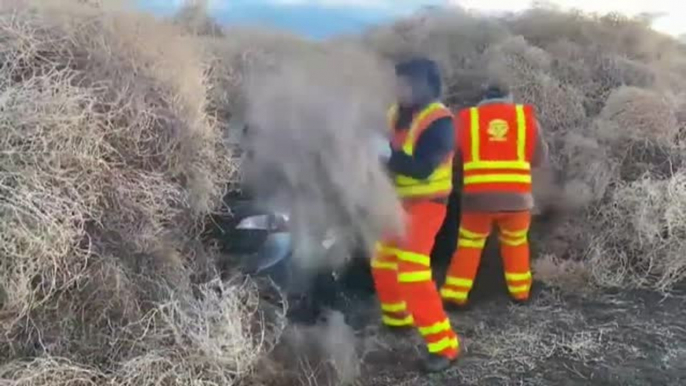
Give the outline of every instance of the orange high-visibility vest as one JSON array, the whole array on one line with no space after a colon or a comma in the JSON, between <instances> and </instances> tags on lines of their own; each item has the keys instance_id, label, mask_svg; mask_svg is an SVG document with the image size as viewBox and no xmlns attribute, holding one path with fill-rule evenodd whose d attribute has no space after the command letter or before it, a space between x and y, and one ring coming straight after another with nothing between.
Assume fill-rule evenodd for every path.
<instances>
[{"instance_id":1,"label":"orange high-visibility vest","mask_svg":"<svg viewBox=\"0 0 686 386\"><path fill-rule=\"evenodd\" d=\"M459 114L460 140L464 174L463 180L465 193L498 192L530 193L532 188L531 163L537 134L535 114L533 107L529 105L519 105L502 103L481 106L463 110Z\"/></svg>"},{"instance_id":2,"label":"orange high-visibility vest","mask_svg":"<svg viewBox=\"0 0 686 386\"><path fill-rule=\"evenodd\" d=\"M394 150L401 151L410 156L414 155L414 148L421 134L436 120L453 116L452 112L441 103L436 102L429 105L414 116L408 129L395 130L398 117L398 106L394 105L389 109L388 116L389 125L393 133L391 144ZM396 190L400 198L447 198L452 190L452 167L454 152L451 152L442 164L425 180L418 180L408 176L400 175L395 176Z\"/></svg>"}]
</instances>

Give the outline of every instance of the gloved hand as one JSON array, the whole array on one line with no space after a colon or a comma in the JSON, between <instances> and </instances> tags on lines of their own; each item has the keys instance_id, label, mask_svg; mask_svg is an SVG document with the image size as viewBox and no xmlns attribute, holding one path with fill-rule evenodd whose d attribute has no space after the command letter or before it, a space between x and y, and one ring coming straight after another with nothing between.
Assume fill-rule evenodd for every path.
<instances>
[{"instance_id":1,"label":"gloved hand","mask_svg":"<svg viewBox=\"0 0 686 386\"><path fill-rule=\"evenodd\" d=\"M390 143L385 137L379 136L374 139L374 146L378 155L380 162L386 164L390 158L392 154L392 148Z\"/></svg>"}]
</instances>

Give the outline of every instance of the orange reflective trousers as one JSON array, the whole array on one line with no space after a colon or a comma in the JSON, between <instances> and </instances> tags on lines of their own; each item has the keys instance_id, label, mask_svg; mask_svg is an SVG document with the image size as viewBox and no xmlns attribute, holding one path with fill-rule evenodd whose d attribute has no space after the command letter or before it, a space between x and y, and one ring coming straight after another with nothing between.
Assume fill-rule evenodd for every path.
<instances>
[{"instance_id":1,"label":"orange reflective trousers","mask_svg":"<svg viewBox=\"0 0 686 386\"><path fill-rule=\"evenodd\" d=\"M425 341L429 352L455 359L458 353L459 345L458 337L453 331L432 277L430 254L437 234L447 213L445 205L429 201L405 204L406 218L406 236L400 240L388 240L378 244L376 254L372 260L372 270L376 289L381 305L384 324L391 327L399 327L416 326Z\"/></svg>"},{"instance_id":2,"label":"orange reflective trousers","mask_svg":"<svg viewBox=\"0 0 686 386\"><path fill-rule=\"evenodd\" d=\"M531 222L531 214L529 210L519 212L479 213L462 213L459 232L457 249L453 257L447 274L445 283L441 290L441 297L446 301L461 305L466 304L478 270L482 253L493 224L497 225L499 229L499 238L506 282L511 297L516 300L528 300L532 282L532 277L530 269L530 255L528 239L528 233Z\"/></svg>"}]
</instances>

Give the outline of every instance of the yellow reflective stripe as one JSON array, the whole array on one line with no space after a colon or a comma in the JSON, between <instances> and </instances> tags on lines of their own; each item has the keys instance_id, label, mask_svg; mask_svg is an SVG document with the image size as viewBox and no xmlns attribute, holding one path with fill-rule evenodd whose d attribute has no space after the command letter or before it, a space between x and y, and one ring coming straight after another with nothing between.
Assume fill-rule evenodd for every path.
<instances>
[{"instance_id":1,"label":"yellow reflective stripe","mask_svg":"<svg viewBox=\"0 0 686 386\"><path fill-rule=\"evenodd\" d=\"M446 182L446 181L451 182L452 180L452 175L445 178L437 179L416 180L402 175L397 175L395 183L396 187L401 188L405 188L419 186L428 186Z\"/></svg>"},{"instance_id":2,"label":"yellow reflective stripe","mask_svg":"<svg viewBox=\"0 0 686 386\"><path fill-rule=\"evenodd\" d=\"M505 273L505 277L507 281L523 281L532 279L532 275L530 271L526 273Z\"/></svg>"},{"instance_id":3,"label":"yellow reflective stripe","mask_svg":"<svg viewBox=\"0 0 686 386\"><path fill-rule=\"evenodd\" d=\"M524 285L520 286L508 286L509 292L512 294L517 294L526 293L530 291L530 285Z\"/></svg>"},{"instance_id":4,"label":"yellow reflective stripe","mask_svg":"<svg viewBox=\"0 0 686 386\"><path fill-rule=\"evenodd\" d=\"M439 168L426 180L419 180L400 175L396 177L395 183L397 192L399 196L404 197L426 195L451 191L453 187L452 165L446 165Z\"/></svg>"},{"instance_id":5,"label":"yellow reflective stripe","mask_svg":"<svg viewBox=\"0 0 686 386\"><path fill-rule=\"evenodd\" d=\"M445 284L453 286L460 287L471 288L473 285L473 280L447 276L446 279Z\"/></svg>"},{"instance_id":6,"label":"yellow reflective stripe","mask_svg":"<svg viewBox=\"0 0 686 386\"><path fill-rule=\"evenodd\" d=\"M531 183L532 179L531 175L509 174L491 174L487 175L466 176L464 179L464 184L491 183L505 182L520 183Z\"/></svg>"},{"instance_id":7,"label":"yellow reflective stripe","mask_svg":"<svg viewBox=\"0 0 686 386\"><path fill-rule=\"evenodd\" d=\"M531 170L531 163L524 161L475 161L475 162L464 163L463 169L466 171L482 169L507 169L522 170L527 171Z\"/></svg>"},{"instance_id":8,"label":"yellow reflective stripe","mask_svg":"<svg viewBox=\"0 0 686 386\"><path fill-rule=\"evenodd\" d=\"M427 345L429 353L439 353L445 350L450 349L457 349L459 346L459 342L456 337L450 338L447 337L435 343L430 343Z\"/></svg>"},{"instance_id":9,"label":"yellow reflective stripe","mask_svg":"<svg viewBox=\"0 0 686 386\"><path fill-rule=\"evenodd\" d=\"M530 163L526 161L526 145L527 141L526 134L526 130L527 124L525 110L523 105L516 105L517 124L518 128L517 149L517 160L513 161L481 161L480 154L480 132L479 113L478 108L470 108L471 124L471 140L472 158L470 162L466 162L463 168L466 171L504 169L530 171L531 167ZM521 183L530 184L532 180L531 175L509 174L494 174L490 175L486 175L464 176L464 185L484 183Z\"/></svg>"},{"instance_id":10,"label":"yellow reflective stripe","mask_svg":"<svg viewBox=\"0 0 686 386\"><path fill-rule=\"evenodd\" d=\"M384 315L383 317L382 315L382 322L386 325L396 327L406 326L410 326L414 324L414 320L412 316L408 316L404 318L395 318Z\"/></svg>"},{"instance_id":11,"label":"yellow reflective stripe","mask_svg":"<svg viewBox=\"0 0 686 386\"><path fill-rule=\"evenodd\" d=\"M403 175L397 175L395 179L396 191L401 198L429 195L439 193L446 193L451 191L453 187L453 167L452 162L439 166L428 178L420 180ZM442 104L438 104L439 108L444 108Z\"/></svg>"},{"instance_id":12,"label":"yellow reflective stripe","mask_svg":"<svg viewBox=\"0 0 686 386\"><path fill-rule=\"evenodd\" d=\"M475 239L484 239L488 237L490 233L476 233L460 227L459 229L459 233L466 238Z\"/></svg>"},{"instance_id":13,"label":"yellow reflective stripe","mask_svg":"<svg viewBox=\"0 0 686 386\"><path fill-rule=\"evenodd\" d=\"M519 246L524 245L528 243L528 239L527 237L515 239L507 239L509 238L500 237L499 239L501 243L502 243L509 246Z\"/></svg>"},{"instance_id":14,"label":"yellow reflective stripe","mask_svg":"<svg viewBox=\"0 0 686 386\"><path fill-rule=\"evenodd\" d=\"M466 301L468 298L468 292L449 290L451 289L441 289L440 293L442 298L447 299L453 299L462 301Z\"/></svg>"},{"instance_id":15,"label":"yellow reflective stripe","mask_svg":"<svg viewBox=\"0 0 686 386\"><path fill-rule=\"evenodd\" d=\"M382 246L382 244L377 244L376 250L380 252L392 255L397 256L398 259L402 261L420 264L428 267L431 265L429 256L408 251L401 250L401 249ZM376 261L373 258L372 262Z\"/></svg>"},{"instance_id":16,"label":"yellow reflective stripe","mask_svg":"<svg viewBox=\"0 0 686 386\"><path fill-rule=\"evenodd\" d=\"M416 186L398 187L395 189L400 197L407 197L425 195L444 192L448 192L452 190L452 180L447 180L445 181L437 182L429 184L420 185Z\"/></svg>"},{"instance_id":17,"label":"yellow reflective stripe","mask_svg":"<svg viewBox=\"0 0 686 386\"><path fill-rule=\"evenodd\" d=\"M478 108L470 108L470 115L471 125L470 129L471 133L471 153L472 161L476 162L480 161L480 132L479 113Z\"/></svg>"},{"instance_id":18,"label":"yellow reflective stripe","mask_svg":"<svg viewBox=\"0 0 686 386\"><path fill-rule=\"evenodd\" d=\"M382 302L381 307L383 311L388 312L394 313L406 311L407 307L405 302L401 302L399 303L383 303Z\"/></svg>"},{"instance_id":19,"label":"yellow reflective stripe","mask_svg":"<svg viewBox=\"0 0 686 386\"><path fill-rule=\"evenodd\" d=\"M409 155L413 155L415 138L416 132L420 122L422 122L426 117L432 113L437 110L446 108L441 102L436 102L429 105L423 110L418 115L413 121L408 133L404 144L403 145L403 151Z\"/></svg>"},{"instance_id":20,"label":"yellow reflective stripe","mask_svg":"<svg viewBox=\"0 0 686 386\"><path fill-rule=\"evenodd\" d=\"M453 168L452 163L448 164L446 164L438 167L432 174L429 178L429 180L435 180L448 178L452 176L452 172Z\"/></svg>"},{"instance_id":21,"label":"yellow reflective stripe","mask_svg":"<svg viewBox=\"0 0 686 386\"><path fill-rule=\"evenodd\" d=\"M376 259L372 259L371 264L372 268L379 269L393 270L397 270L399 266L395 263L380 261Z\"/></svg>"},{"instance_id":22,"label":"yellow reflective stripe","mask_svg":"<svg viewBox=\"0 0 686 386\"><path fill-rule=\"evenodd\" d=\"M449 331L451 328L450 321L447 319L443 321L427 327L419 327L419 331L422 336L426 336L440 333L445 331Z\"/></svg>"},{"instance_id":23,"label":"yellow reflective stripe","mask_svg":"<svg viewBox=\"0 0 686 386\"><path fill-rule=\"evenodd\" d=\"M526 159L525 154L525 145L527 140L526 135L526 118L524 109L524 105L516 105L516 111L518 128L518 132L517 145L518 145L517 152L519 161L523 161Z\"/></svg>"},{"instance_id":24,"label":"yellow reflective stripe","mask_svg":"<svg viewBox=\"0 0 686 386\"><path fill-rule=\"evenodd\" d=\"M483 249L484 248L486 243L486 239L472 240L463 238L459 238L458 242L458 246L462 247Z\"/></svg>"},{"instance_id":25,"label":"yellow reflective stripe","mask_svg":"<svg viewBox=\"0 0 686 386\"><path fill-rule=\"evenodd\" d=\"M525 237L527 236L529 231L528 229L517 231L510 231L502 229L500 231L503 235L514 238L518 238Z\"/></svg>"},{"instance_id":26,"label":"yellow reflective stripe","mask_svg":"<svg viewBox=\"0 0 686 386\"><path fill-rule=\"evenodd\" d=\"M376 243L375 245L375 249L377 253L382 253L393 254L394 252L393 248L388 247L381 243Z\"/></svg>"},{"instance_id":27,"label":"yellow reflective stripe","mask_svg":"<svg viewBox=\"0 0 686 386\"><path fill-rule=\"evenodd\" d=\"M427 179L421 180L415 179L407 176L401 175L396 176L395 183L396 181L396 185L404 186L411 185L425 184L437 181L440 181L452 178L452 165L444 165L437 168Z\"/></svg>"},{"instance_id":28,"label":"yellow reflective stripe","mask_svg":"<svg viewBox=\"0 0 686 386\"><path fill-rule=\"evenodd\" d=\"M388 255L392 255L394 256L398 254L399 250L396 248L385 246L384 244L378 243L376 245L376 249L377 253L380 253Z\"/></svg>"},{"instance_id":29,"label":"yellow reflective stripe","mask_svg":"<svg viewBox=\"0 0 686 386\"><path fill-rule=\"evenodd\" d=\"M432 280L432 273L429 269L429 271L420 271L400 273L398 276L398 282L403 283L408 283L428 281Z\"/></svg>"},{"instance_id":30,"label":"yellow reflective stripe","mask_svg":"<svg viewBox=\"0 0 686 386\"><path fill-rule=\"evenodd\" d=\"M429 256L406 251L398 251L398 259L401 261L419 264L430 268L431 262Z\"/></svg>"}]
</instances>

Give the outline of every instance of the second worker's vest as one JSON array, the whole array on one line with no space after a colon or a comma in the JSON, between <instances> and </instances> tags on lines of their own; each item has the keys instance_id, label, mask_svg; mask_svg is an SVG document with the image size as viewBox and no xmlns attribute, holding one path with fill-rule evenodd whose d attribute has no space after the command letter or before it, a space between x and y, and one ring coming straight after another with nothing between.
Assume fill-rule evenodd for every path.
<instances>
[{"instance_id":1,"label":"second worker's vest","mask_svg":"<svg viewBox=\"0 0 686 386\"><path fill-rule=\"evenodd\" d=\"M459 115L459 132L463 165L463 192L468 193L500 192L523 193L531 193L532 182L531 169L531 162L537 135L535 114L532 106L498 103L462 110Z\"/></svg>"}]
</instances>

